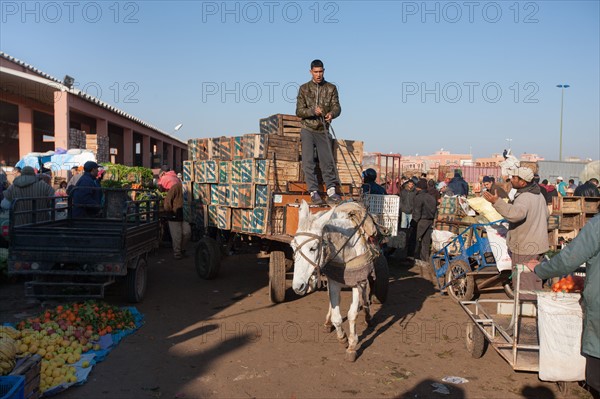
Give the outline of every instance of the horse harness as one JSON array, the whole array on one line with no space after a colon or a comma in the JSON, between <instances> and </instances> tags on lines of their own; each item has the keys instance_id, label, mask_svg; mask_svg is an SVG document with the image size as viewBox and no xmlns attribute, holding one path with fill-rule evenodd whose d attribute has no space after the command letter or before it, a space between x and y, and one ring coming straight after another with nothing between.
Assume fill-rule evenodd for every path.
<instances>
[{"instance_id":1,"label":"horse harness","mask_svg":"<svg viewBox=\"0 0 600 399\"><path fill-rule=\"evenodd\" d=\"M317 277L317 281L320 287L322 270L329 264L333 266L344 266L349 269L358 265L363 265L372 262L379 255L379 251L374 247L371 237L367 238L364 236L368 236L363 227L368 217L370 217L369 213L365 211L365 214L361 221L355 227L352 233L333 255L327 257L321 264L320 260L322 252L320 249L316 261L312 260L305 255L301 249L307 244L316 240L321 249L325 239L326 230L320 235L308 232L297 232L294 236L306 236L308 239L299 244L294 253L299 252L302 257L310 264L314 266ZM344 262L335 262L334 260L347 245L357 232L360 232L360 238L365 241L369 250L364 253Z\"/></svg>"}]
</instances>

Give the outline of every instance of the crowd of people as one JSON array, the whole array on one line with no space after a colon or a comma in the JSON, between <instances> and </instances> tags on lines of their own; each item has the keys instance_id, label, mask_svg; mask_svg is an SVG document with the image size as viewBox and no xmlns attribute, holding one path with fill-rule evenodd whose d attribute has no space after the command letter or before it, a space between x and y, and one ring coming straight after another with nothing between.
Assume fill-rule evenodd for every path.
<instances>
[{"instance_id":1,"label":"crowd of people","mask_svg":"<svg viewBox=\"0 0 600 399\"><path fill-rule=\"evenodd\" d=\"M508 223L507 245L514 269L519 265L526 265L521 274L520 290L539 290L543 288L543 279L569 274L585 263L587 276L583 293L584 322L582 345L582 352L586 359L586 382L594 396L598 397L600 389L600 329L597 324L600 319L600 288L598 277L600 270L600 213L591 219L572 242L549 261L545 256L549 249L548 228L549 205L555 196L573 196L600 197L598 179L594 177L576 186L574 179L570 179L567 185L561 176L556 179L556 185L549 184L547 179L540 182L540 177L527 167L510 168L510 176L502 185L491 176L482 177L480 194ZM415 263L428 268L432 231L441 196L469 196L469 186L457 169L453 178L440 182L430 179L424 174L410 178L402 176L397 183L400 207L399 227L408 229L407 241L408 256L414 256ZM389 183L377 190L373 189L375 170L367 174L372 182L367 182L366 173L362 173L365 180L363 193L394 193ZM533 299L526 295L521 298Z\"/></svg>"}]
</instances>

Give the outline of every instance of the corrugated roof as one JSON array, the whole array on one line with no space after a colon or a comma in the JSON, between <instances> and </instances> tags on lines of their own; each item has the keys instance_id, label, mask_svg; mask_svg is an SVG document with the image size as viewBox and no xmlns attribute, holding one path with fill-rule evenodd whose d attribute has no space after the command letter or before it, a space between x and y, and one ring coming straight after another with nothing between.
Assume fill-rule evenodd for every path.
<instances>
[{"instance_id":1,"label":"corrugated roof","mask_svg":"<svg viewBox=\"0 0 600 399\"><path fill-rule=\"evenodd\" d=\"M62 81L24 62L1 51L0 52L0 57L19 65L34 73L54 82L58 83L63 86L66 91L87 101L110 111L118 115L128 119L140 125L150 129L179 142L187 146L187 142L183 141L140 119L103 101L78 89L69 88L64 85Z\"/></svg>"}]
</instances>

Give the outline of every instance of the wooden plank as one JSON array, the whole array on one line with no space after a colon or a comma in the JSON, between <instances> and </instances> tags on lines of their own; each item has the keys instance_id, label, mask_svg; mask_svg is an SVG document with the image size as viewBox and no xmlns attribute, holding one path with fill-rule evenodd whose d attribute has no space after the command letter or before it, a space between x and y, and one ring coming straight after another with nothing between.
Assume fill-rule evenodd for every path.
<instances>
[{"instance_id":1,"label":"wooden plank","mask_svg":"<svg viewBox=\"0 0 600 399\"><path fill-rule=\"evenodd\" d=\"M220 153L219 138L209 138L208 141L208 159L211 160L215 160L220 158Z\"/></svg>"},{"instance_id":2,"label":"wooden plank","mask_svg":"<svg viewBox=\"0 0 600 399\"><path fill-rule=\"evenodd\" d=\"M285 233L291 236L295 235L297 231L298 227L299 217L299 205L287 205L285 209L286 210L285 217ZM331 208L328 206L320 206L310 205L309 208L312 214L323 211L329 211Z\"/></svg>"},{"instance_id":3,"label":"wooden plank","mask_svg":"<svg viewBox=\"0 0 600 399\"><path fill-rule=\"evenodd\" d=\"M293 193L309 193L308 188L306 182L296 181L291 181L293 182L288 182L287 187L287 191ZM350 195L352 194L352 184L341 184L338 188L339 194ZM319 188L319 192L326 192L326 187L324 183L322 183Z\"/></svg>"}]
</instances>

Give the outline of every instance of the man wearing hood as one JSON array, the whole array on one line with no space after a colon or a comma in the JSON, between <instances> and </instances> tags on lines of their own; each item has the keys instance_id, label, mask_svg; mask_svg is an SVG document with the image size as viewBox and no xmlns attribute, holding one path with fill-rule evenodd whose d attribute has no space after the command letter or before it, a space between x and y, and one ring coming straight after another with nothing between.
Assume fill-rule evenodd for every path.
<instances>
[{"instance_id":1,"label":"man wearing hood","mask_svg":"<svg viewBox=\"0 0 600 399\"><path fill-rule=\"evenodd\" d=\"M324 66L322 60L313 60L310 71L312 80L304 84L299 89L296 107L296 115L302 119L301 139L302 155L302 165L308 189L311 195L312 204L324 204L318 192L318 180L315 172L316 166L314 159L314 150L316 146L322 176L327 188L327 201L331 203L339 203L341 198L336 192L336 187L339 183L333 155L331 139L329 135L329 127L333 119L338 117L341 113L337 87L324 79Z\"/></svg>"},{"instance_id":2,"label":"man wearing hood","mask_svg":"<svg viewBox=\"0 0 600 399\"><path fill-rule=\"evenodd\" d=\"M447 191L451 191L453 195L462 196L466 197L468 195L469 191L468 183L462 178L461 173L457 170L455 170L453 178L448 185Z\"/></svg>"},{"instance_id":3,"label":"man wearing hood","mask_svg":"<svg viewBox=\"0 0 600 399\"><path fill-rule=\"evenodd\" d=\"M510 223L507 236L507 244L514 268L518 264L525 264L532 260L538 260L549 250L548 239L548 210L545 199L541 193L540 187L533 181L535 173L528 167L519 167L509 171L511 178L511 183L516 192L514 200L507 202L500 200L499 196L488 191L484 192L483 196ZM522 273L521 278L521 289L530 290L537 290L542 288L542 281L533 273Z\"/></svg>"},{"instance_id":4,"label":"man wearing hood","mask_svg":"<svg viewBox=\"0 0 600 399\"><path fill-rule=\"evenodd\" d=\"M16 177L12 184L4 193L4 198L9 201L13 201L20 198L33 198L54 197L54 189L44 181L39 179L33 168L29 166L25 166L22 170L20 176ZM31 200L18 202L15 207L14 212L32 211L33 207L33 202L35 201L36 209L50 209L53 204L51 200ZM20 225L34 222L34 216L36 222L41 221L48 220L48 212L36 212L35 215L31 212L20 214L15 215L15 225Z\"/></svg>"}]
</instances>

